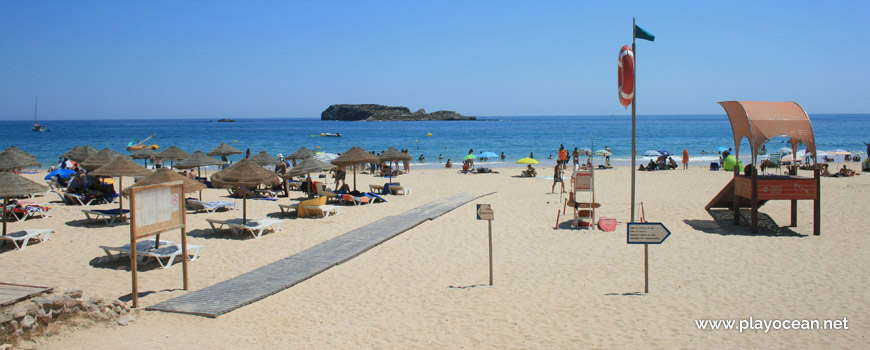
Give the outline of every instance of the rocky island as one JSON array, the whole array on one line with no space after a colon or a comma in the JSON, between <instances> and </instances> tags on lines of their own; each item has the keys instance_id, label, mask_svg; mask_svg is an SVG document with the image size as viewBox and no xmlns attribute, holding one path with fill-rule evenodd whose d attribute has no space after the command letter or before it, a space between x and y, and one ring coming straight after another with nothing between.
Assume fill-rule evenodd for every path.
<instances>
[{"instance_id":1,"label":"rocky island","mask_svg":"<svg viewBox=\"0 0 870 350\"><path fill-rule=\"evenodd\" d=\"M438 111L431 113L426 113L424 108L412 113L407 107L393 106L388 106L373 104L338 104L329 106L321 115L321 120L356 121L416 121L439 120L476 120L475 116L465 116L453 111Z\"/></svg>"}]
</instances>

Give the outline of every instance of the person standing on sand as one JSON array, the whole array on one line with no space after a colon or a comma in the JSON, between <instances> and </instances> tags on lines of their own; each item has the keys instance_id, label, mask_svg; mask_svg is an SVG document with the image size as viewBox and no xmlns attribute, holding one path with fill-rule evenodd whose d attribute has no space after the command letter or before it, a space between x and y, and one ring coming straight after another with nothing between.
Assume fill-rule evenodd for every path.
<instances>
[{"instance_id":1,"label":"person standing on sand","mask_svg":"<svg viewBox=\"0 0 870 350\"><path fill-rule=\"evenodd\" d=\"M579 160L580 154L577 147L576 146L573 152L572 153L574 167L579 166Z\"/></svg>"},{"instance_id":2,"label":"person standing on sand","mask_svg":"<svg viewBox=\"0 0 870 350\"><path fill-rule=\"evenodd\" d=\"M867 158L870 158L870 144L869 144L866 142L863 143L867 146L866 152L867 156Z\"/></svg>"},{"instance_id":3,"label":"person standing on sand","mask_svg":"<svg viewBox=\"0 0 870 350\"><path fill-rule=\"evenodd\" d=\"M551 193L555 193L554 191L556 183L561 183L561 193L565 193L566 191L565 192L564 182L562 178L562 170L561 166L558 162L554 169L554 181L552 186L551 187Z\"/></svg>"},{"instance_id":4,"label":"person standing on sand","mask_svg":"<svg viewBox=\"0 0 870 350\"><path fill-rule=\"evenodd\" d=\"M563 144L560 144L560 147L558 153L558 160L559 164L563 166L567 164L567 152L565 149Z\"/></svg>"},{"instance_id":5,"label":"person standing on sand","mask_svg":"<svg viewBox=\"0 0 870 350\"><path fill-rule=\"evenodd\" d=\"M687 148L684 148L683 153L682 162L684 171L688 169L688 167L689 156Z\"/></svg>"}]
</instances>

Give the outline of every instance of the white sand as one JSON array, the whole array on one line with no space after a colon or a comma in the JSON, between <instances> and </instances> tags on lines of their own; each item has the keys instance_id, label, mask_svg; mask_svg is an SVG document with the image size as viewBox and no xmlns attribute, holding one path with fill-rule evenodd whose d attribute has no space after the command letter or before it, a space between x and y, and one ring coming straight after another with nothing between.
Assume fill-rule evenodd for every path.
<instances>
[{"instance_id":1,"label":"white sand","mask_svg":"<svg viewBox=\"0 0 870 350\"><path fill-rule=\"evenodd\" d=\"M631 348L862 347L870 333L870 313L867 309L870 257L866 218L870 176L822 179L822 236L812 236L812 201L799 201L798 227L785 229L794 235L749 234L748 224L734 228L728 220L717 223L703 207L730 179L731 174L694 167L687 171L638 172L638 201L643 201L647 220L663 222L673 233L664 244L650 246L650 294L643 293L643 245L626 245L625 225L630 215L629 168L596 171L596 197L602 205L597 215L620 220L616 232L554 230L557 210L562 208L559 194L550 194L551 180L518 178L521 168L501 168L499 174L461 175L454 169L417 170L397 180L414 191L409 197L390 196L388 203L343 208L341 215L318 220L287 217L282 231L255 239L210 233L205 218L241 218L241 211L188 215L190 243L205 246L200 259L190 264L191 290L196 290L260 267L366 224L459 192L494 193L421 225L347 262L275 295L214 319L140 310L130 326L102 325L54 328L51 335L21 345L45 349L246 348L550 348L627 347ZM58 206L53 217L9 224L10 230L48 227L58 231L47 241L17 252L4 245L0 253L1 281L85 290L84 294L115 298L130 294L130 274L124 264L91 266L104 255L98 245L121 245L129 241L129 226L84 225L81 207L61 205L55 194L33 200ZM749 319L848 319L849 330L773 330L769 331L697 330L696 318ZM181 266L165 270L151 268L140 273L141 305L146 306L187 293L181 289ZM484 286L488 281L486 222L475 220L475 203L491 203L494 213L494 286ZM248 201L248 217L280 216L277 204L298 202L282 197L278 202ZM789 202L775 200L760 209L781 227L789 224ZM385 183L384 179L359 174L359 187ZM205 190L204 200L226 199L226 190ZM541 175L552 175L552 169L538 169ZM162 237L179 241L177 232Z\"/></svg>"}]
</instances>

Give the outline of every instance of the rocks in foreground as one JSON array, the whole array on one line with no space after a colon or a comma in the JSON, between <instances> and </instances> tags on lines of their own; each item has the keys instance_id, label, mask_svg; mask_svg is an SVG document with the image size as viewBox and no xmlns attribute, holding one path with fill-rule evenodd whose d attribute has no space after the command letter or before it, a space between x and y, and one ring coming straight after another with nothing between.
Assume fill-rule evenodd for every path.
<instances>
[{"instance_id":1,"label":"rocks in foreground","mask_svg":"<svg viewBox=\"0 0 870 350\"><path fill-rule=\"evenodd\" d=\"M424 108L412 113L407 107L393 106L386 106L374 104L338 104L329 106L321 115L321 120L358 121L416 121L439 120L476 120L475 116L465 116L453 111L438 111L431 113L426 113Z\"/></svg>"}]
</instances>

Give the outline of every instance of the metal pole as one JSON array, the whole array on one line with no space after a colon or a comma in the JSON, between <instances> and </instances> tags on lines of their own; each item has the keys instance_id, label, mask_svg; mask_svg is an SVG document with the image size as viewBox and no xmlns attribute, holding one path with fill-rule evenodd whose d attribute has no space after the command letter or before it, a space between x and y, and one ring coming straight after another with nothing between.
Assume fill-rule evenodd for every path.
<instances>
[{"instance_id":1,"label":"metal pole","mask_svg":"<svg viewBox=\"0 0 870 350\"><path fill-rule=\"evenodd\" d=\"M492 220L486 220L488 221L488 225L489 247L489 273L490 271L489 280L489 285L492 286L493 284L493 274L492 253L492 235L491 224Z\"/></svg>"},{"instance_id":2,"label":"metal pole","mask_svg":"<svg viewBox=\"0 0 870 350\"><path fill-rule=\"evenodd\" d=\"M630 222L635 222L635 215L636 195L635 191L636 185L636 109L637 65L637 61L635 39L636 35L635 31L635 18L633 18L633 24L632 29L633 33L632 48L633 54L635 58L635 77L634 92L631 107L632 105L632 118L631 122L632 128L631 171L631 218Z\"/></svg>"},{"instance_id":3,"label":"metal pole","mask_svg":"<svg viewBox=\"0 0 870 350\"><path fill-rule=\"evenodd\" d=\"M648 272L648 244L644 244L644 258L645 282L645 286L644 293L649 293Z\"/></svg>"}]
</instances>

